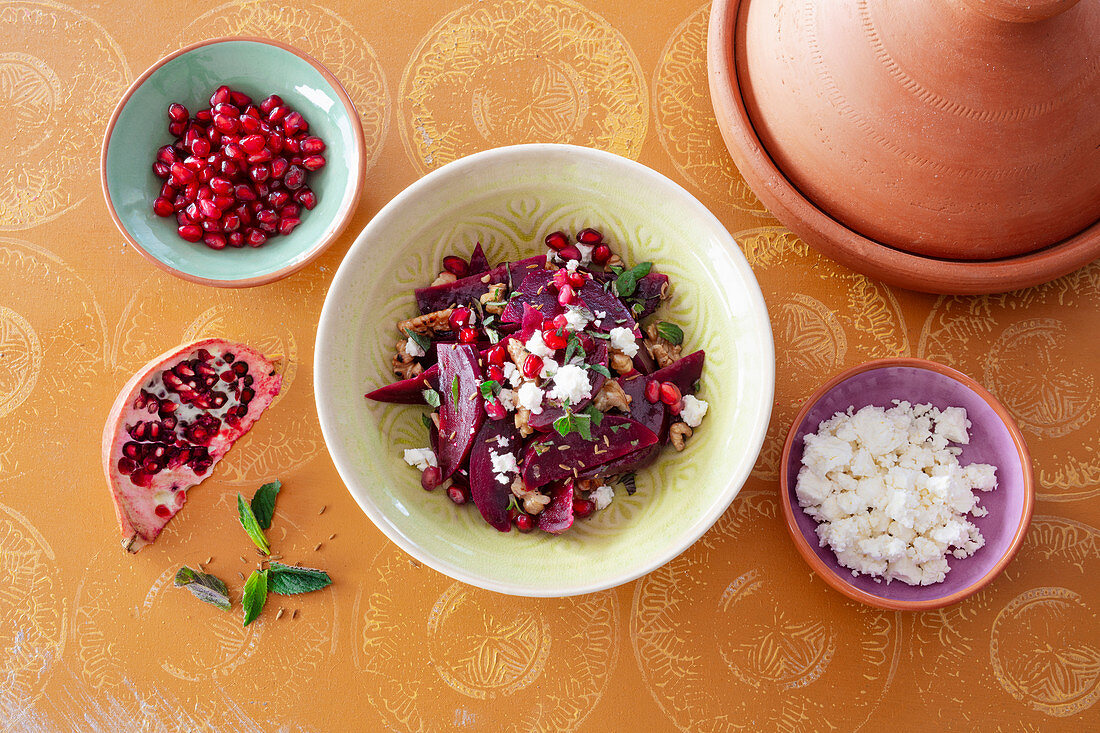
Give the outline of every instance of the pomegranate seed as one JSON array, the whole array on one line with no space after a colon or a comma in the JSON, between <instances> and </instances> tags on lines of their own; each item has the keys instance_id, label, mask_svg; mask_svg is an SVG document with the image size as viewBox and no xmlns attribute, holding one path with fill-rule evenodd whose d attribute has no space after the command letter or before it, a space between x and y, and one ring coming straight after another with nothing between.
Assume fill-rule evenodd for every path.
<instances>
[{"instance_id":1,"label":"pomegranate seed","mask_svg":"<svg viewBox=\"0 0 1100 733\"><path fill-rule=\"evenodd\" d=\"M189 118L189 113L187 109L184 105L177 103L171 103L168 108L168 116L171 121L176 122L186 122Z\"/></svg>"},{"instance_id":2,"label":"pomegranate seed","mask_svg":"<svg viewBox=\"0 0 1100 733\"><path fill-rule=\"evenodd\" d=\"M250 135L259 132L262 128L262 122L258 117L246 114L241 116L238 121L241 131Z\"/></svg>"},{"instance_id":3,"label":"pomegranate seed","mask_svg":"<svg viewBox=\"0 0 1100 733\"><path fill-rule=\"evenodd\" d=\"M282 179L286 172L289 166L288 162L285 158L277 157L271 161L271 167L272 177L276 179Z\"/></svg>"},{"instance_id":4,"label":"pomegranate seed","mask_svg":"<svg viewBox=\"0 0 1100 733\"><path fill-rule=\"evenodd\" d=\"M442 262L444 270L451 273L460 278L466 276L469 272L469 265L466 260L458 256L451 255L444 257Z\"/></svg>"},{"instance_id":5,"label":"pomegranate seed","mask_svg":"<svg viewBox=\"0 0 1100 733\"><path fill-rule=\"evenodd\" d=\"M295 138L284 138L280 137L287 151L293 154L300 154L301 150L301 144L299 140Z\"/></svg>"},{"instance_id":6,"label":"pomegranate seed","mask_svg":"<svg viewBox=\"0 0 1100 733\"><path fill-rule=\"evenodd\" d=\"M225 115L215 115L213 121L215 126L222 135L235 133L238 130L239 124L236 118Z\"/></svg>"},{"instance_id":7,"label":"pomegranate seed","mask_svg":"<svg viewBox=\"0 0 1100 733\"><path fill-rule=\"evenodd\" d=\"M201 215L207 219L215 219L220 218L221 213L217 206L210 199L203 199L198 202L198 208Z\"/></svg>"},{"instance_id":8,"label":"pomegranate seed","mask_svg":"<svg viewBox=\"0 0 1100 733\"><path fill-rule=\"evenodd\" d=\"M591 515L595 510L595 505L593 501L587 499L577 498L573 500L572 507L574 516L580 518L585 518Z\"/></svg>"},{"instance_id":9,"label":"pomegranate seed","mask_svg":"<svg viewBox=\"0 0 1100 733\"><path fill-rule=\"evenodd\" d=\"M212 145L220 145L223 141L223 135L216 127L210 126L205 133L207 140L211 142Z\"/></svg>"},{"instance_id":10,"label":"pomegranate seed","mask_svg":"<svg viewBox=\"0 0 1100 733\"><path fill-rule=\"evenodd\" d=\"M156 160L169 166L178 160L178 154L176 150L173 146L167 145L158 149Z\"/></svg>"},{"instance_id":11,"label":"pomegranate seed","mask_svg":"<svg viewBox=\"0 0 1100 733\"><path fill-rule=\"evenodd\" d=\"M307 170L314 171L318 170L324 166L326 162L324 157L319 155L313 155L304 158L302 164Z\"/></svg>"},{"instance_id":12,"label":"pomegranate seed","mask_svg":"<svg viewBox=\"0 0 1100 733\"><path fill-rule=\"evenodd\" d=\"M216 194L228 196L232 194L234 189L231 181L226 178L217 176L212 178L209 183L210 187Z\"/></svg>"},{"instance_id":13,"label":"pomegranate seed","mask_svg":"<svg viewBox=\"0 0 1100 733\"><path fill-rule=\"evenodd\" d=\"M490 380L498 382L504 382L504 376L502 366L491 365L488 370L488 375Z\"/></svg>"},{"instance_id":14,"label":"pomegranate seed","mask_svg":"<svg viewBox=\"0 0 1100 733\"><path fill-rule=\"evenodd\" d=\"M195 223L193 219L186 213L186 209L182 210L177 210L176 217L177 223L179 226L190 225Z\"/></svg>"},{"instance_id":15,"label":"pomegranate seed","mask_svg":"<svg viewBox=\"0 0 1100 733\"><path fill-rule=\"evenodd\" d=\"M285 146L285 138L277 133L270 133L267 138L267 147L273 154L277 155L282 152Z\"/></svg>"},{"instance_id":16,"label":"pomegranate seed","mask_svg":"<svg viewBox=\"0 0 1100 733\"><path fill-rule=\"evenodd\" d=\"M238 143L232 142L225 145L223 149L225 155L234 160L241 162L245 161L247 158L247 154L243 148Z\"/></svg>"},{"instance_id":17,"label":"pomegranate seed","mask_svg":"<svg viewBox=\"0 0 1100 733\"><path fill-rule=\"evenodd\" d=\"M256 192L247 184L239 184L233 188L233 195L240 201L254 201L258 199Z\"/></svg>"},{"instance_id":18,"label":"pomegranate seed","mask_svg":"<svg viewBox=\"0 0 1100 733\"><path fill-rule=\"evenodd\" d=\"M452 483L447 490L448 497L457 505L462 505L468 502L469 498L469 489Z\"/></svg>"},{"instance_id":19,"label":"pomegranate seed","mask_svg":"<svg viewBox=\"0 0 1100 733\"><path fill-rule=\"evenodd\" d=\"M178 227L178 233L180 237L190 242L197 242L203 237L203 233L200 227L192 225L184 225Z\"/></svg>"},{"instance_id":20,"label":"pomegranate seed","mask_svg":"<svg viewBox=\"0 0 1100 733\"><path fill-rule=\"evenodd\" d=\"M542 358L534 354L529 354L524 362L522 372L525 377L529 379L533 379L539 376L543 368L544 363Z\"/></svg>"},{"instance_id":21,"label":"pomegranate seed","mask_svg":"<svg viewBox=\"0 0 1100 733\"><path fill-rule=\"evenodd\" d=\"M272 108L266 113L268 122L273 123L278 122L288 115L290 110L284 105L280 103L280 105Z\"/></svg>"},{"instance_id":22,"label":"pomegranate seed","mask_svg":"<svg viewBox=\"0 0 1100 733\"><path fill-rule=\"evenodd\" d=\"M234 105L228 103L224 103L215 106L213 109L215 116L220 115L236 118L240 116L240 110Z\"/></svg>"},{"instance_id":23,"label":"pomegranate seed","mask_svg":"<svg viewBox=\"0 0 1100 733\"><path fill-rule=\"evenodd\" d=\"M242 108L246 107L252 104L252 99L245 93L238 91L231 91L230 98L231 103L236 106Z\"/></svg>"},{"instance_id":24,"label":"pomegranate seed","mask_svg":"<svg viewBox=\"0 0 1100 733\"><path fill-rule=\"evenodd\" d=\"M457 333L460 329L469 325L472 313L470 309L465 307L460 306L454 308L448 319L448 324L451 331Z\"/></svg>"},{"instance_id":25,"label":"pomegranate seed","mask_svg":"<svg viewBox=\"0 0 1100 733\"><path fill-rule=\"evenodd\" d=\"M154 213L158 216L165 217L171 216L174 212L174 208L170 200L163 196L161 196L155 199L153 206Z\"/></svg>"},{"instance_id":26,"label":"pomegranate seed","mask_svg":"<svg viewBox=\"0 0 1100 733\"><path fill-rule=\"evenodd\" d=\"M646 384L644 394L648 402L656 404L660 399L661 384L656 380L649 380Z\"/></svg>"},{"instance_id":27,"label":"pomegranate seed","mask_svg":"<svg viewBox=\"0 0 1100 733\"><path fill-rule=\"evenodd\" d=\"M490 365L500 368L502 368L506 357L506 347L502 344L498 344L490 349L487 355L487 360Z\"/></svg>"},{"instance_id":28,"label":"pomegranate seed","mask_svg":"<svg viewBox=\"0 0 1100 733\"><path fill-rule=\"evenodd\" d=\"M269 194L267 201L272 208L280 209L290 201L290 195L284 191L274 191Z\"/></svg>"},{"instance_id":29,"label":"pomegranate seed","mask_svg":"<svg viewBox=\"0 0 1100 733\"><path fill-rule=\"evenodd\" d=\"M499 420L503 419L507 416L507 412L498 399L494 398L493 399L487 400L485 404L485 409L488 417L493 420Z\"/></svg>"},{"instance_id":30,"label":"pomegranate seed","mask_svg":"<svg viewBox=\"0 0 1100 733\"><path fill-rule=\"evenodd\" d=\"M316 194L312 190L307 187L303 187L294 192L294 200L300 204L308 210L312 210L316 206L317 200Z\"/></svg>"},{"instance_id":31,"label":"pomegranate seed","mask_svg":"<svg viewBox=\"0 0 1100 733\"><path fill-rule=\"evenodd\" d=\"M680 389L674 384L670 382L662 382L660 385L660 401L667 405L672 405L681 400L682 395Z\"/></svg>"},{"instance_id":32,"label":"pomegranate seed","mask_svg":"<svg viewBox=\"0 0 1100 733\"><path fill-rule=\"evenodd\" d=\"M230 196L214 195L212 198L213 203L221 210L225 210L232 206L237 201Z\"/></svg>"},{"instance_id":33,"label":"pomegranate seed","mask_svg":"<svg viewBox=\"0 0 1100 733\"><path fill-rule=\"evenodd\" d=\"M280 234L285 236L290 234L293 230L300 222L299 218L291 217L287 217L279 220L278 230ZM475 331L474 341L476 341L476 333Z\"/></svg>"},{"instance_id":34,"label":"pomegranate seed","mask_svg":"<svg viewBox=\"0 0 1100 733\"><path fill-rule=\"evenodd\" d=\"M559 251L559 256L564 260L580 260L581 258L580 251L576 246L570 245Z\"/></svg>"},{"instance_id":35,"label":"pomegranate seed","mask_svg":"<svg viewBox=\"0 0 1100 733\"><path fill-rule=\"evenodd\" d=\"M174 137L179 137L184 134L186 127L186 122L173 122L168 125L168 132Z\"/></svg>"},{"instance_id":36,"label":"pomegranate seed","mask_svg":"<svg viewBox=\"0 0 1100 733\"><path fill-rule=\"evenodd\" d=\"M251 155L259 152L265 148L266 142L265 138L261 135L253 134L244 137L240 139L239 143L244 150Z\"/></svg>"},{"instance_id":37,"label":"pomegranate seed","mask_svg":"<svg viewBox=\"0 0 1100 733\"><path fill-rule=\"evenodd\" d=\"M186 184L194 181L195 177L194 172L182 163L177 162L172 164L170 167L170 171L173 178L181 183Z\"/></svg>"},{"instance_id":38,"label":"pomegranate seed","mask_svg":"<svg viewBox=\"0 0 1100 733\"><path fill-rule=\"evenodd\" d=\"M194 140L190 145L190 149L193 155L203 157L210 155L211 149L211 144L209 140L199 137Z\"/></svg>"},{"instance_id":39,"label":"pomegranate seed","mask_svg":"<svg viewBox=\"0 0 1100 733\"><path fill-rule=\"evenodd\" d=\"M209 100L210 107L213 108L220 104L231 102L231 91L229 87L225 85L220 85L211 96Z\"/></svg>"},{"instance_id":40,"label":"pomegranate seed","mask_svg":"<svg viewBox=\"0 0 1100 733\"><path fill-rule=\"evenodd\" d=\"M556 231L547 235L545 239L545 243L551 250L559 251L568 245L568 237L563 231Z\"/></svg>"},{"instance_id":41,"label":"pomegranate seed","mask_svg":"<svg viewBox=\"0 0 1100 733\"><path fill-rule=\"evenodd\" d=\"M246 241L249 246L254 247L261 247L266 241L266 235L262 232L254 228L249 228L246 233Z\"/></svg>"},{"instance_id":42,"label":"pomegranate seed","mask_svg":"<svg viewBox=\"0 0 1100 733\"><path fill-rule=\"evenodd\" d=\"M287 204L280 209L279 214L280 218L293 217L299 217L300 213L300 207L295 204ZM271 198L269 195L269 202ZM273 192L272 196L274 196Z\"/></svg>"},{"instance_id":43,"label":"pomegranate seed","mask_svg":"<svg viewBox=\"0 0 1100 733\"><path fill-rule=\"evenodd\" d=\"M602 266L608 262L612 254L612 252L609 246L605 244L598 244L593 250L591 255L593 262Z\"/></svg>"},{"instance_id":44,"label":"pomegranate seed","mask_svg":"<svg viewBox=\"0 0 1100 733\"><path fill-rule=\"evenodd\" d=\"M558 330L548 330L543 332L543 340L548 348L556 350L565 348L568 342L568 338L564 331Z\"/></svg>"},{"instance_id":45,"label":"pomegranate seed","mask_svg":"<svg viewBox=\"0 0 1100 733\"><path fill-rule=\"evenodd\" d=\"M574 300L574 292L572 286L568 284L564 284L559 290L558 301L562 306L571 304Z\"/></svg>"},{"instance_id":46,"label":"pomegranate seed","mask_svg":"<svg viewBox=\"0 0 1100 733\"><path fill-rule=\"evenodd\" d=\"M460 329L458 336L459 342L465 344L471 344L476 343L478 336L477 330L471 327L465 327Z\"/></svg>"},{"instance_id":47,"label":"pomegranate seed","mask_svg":"<svg viewBox=\"0 0 1100 733\"><path fill-rule=\"evenodd\" d=\"M270 168L263 164L257 164L249 168L249 175L255 182L262 182L268 179L270 175Z\"/></svg>"},{"instance_id":48,"label":"pomegranate seed","mask_svg":"<svg viewBox=\"0 0 1100 733\"><path fill-rule=\"evenodd\" d=\"M592 228L586 228L577 233L577 239L578 241L587 245L597 245L603 242L602 233Z\"/></svg>"},{"instance_id":49,"label":"pomegranate seed","mask_svg":"<svg viewBox=\"0 0 1100 733\"><path fill-rule=\"evenodd\" d=\"M440 485L442 476L441 471L438 466L429 466L422 471L421 482L422 487L427 491L433 490Z\"/></svg>"},{"instance_id":50,"label":"pomegranate seed","mask_svg":"<svg viewBox=\"0 0 1100 733\"><path fill-rule=\"evenodd\" d=\"M305 176L305 170L299 166L291 164L288 168L284 178L284 184L288 189L295 190L299 188L304 184Z\"/></svg>"},{"instance_id":51,"label":"pomegranate seed","mask_svg":"<svg viewBox=\"0 0 1100 733\"><path fill-rule=\"evenodd\" d=\"M186 207L184 211L191 221L195 222L202 218L197 202L193 202Z\"/></svg>"},{"instance_id":52,"label":"pomegranate seed","mask_svg":"<svg viewBox=\"0 0 1100 733\"><path fill-rule=\"evenodd\" d=\"M266 115L270 113L270 111L276 107L283 105L283 100L277 95L273 94L262 101L259 106L259 111Z\"/></svg>"},{"instance_id":53,"label":"pomegranate seed","mask_svg":"<svg viewBox=\"0 0 1100 733\"><path fill-rule=\"evenodd\" d=\"M562 329L566 328L568 324L568 320L565 314L560 314L553 319L552 318L551 325L552 327L558 329Z\"/></svg>"},{"instance_id":54,"label":"pomegranate seed","mask_svg":"<svg viewBox=\"0 0 1100 733\"><path fill-rule=\"evenodd\" d=\"M240 226L240 217L234 214L227 214L222 221L222 229L226 232L235 232Z\"/></svg>"},{"instance_id":55,"label":"pomegranate seed","mask_svg":"<svg viewBox=\"0 0 1100 733\"><path fill-rule=\"evenodd\" d=\"M573 272L568 274L568 280L571 286L575 289L582 288L587 279L583 272Z\"/></svg>"},{"instance_id":56,"label":"pomegranate seed","mask_svg":"<svg viewBox=\"0 0 1100 733\"><path fill-rule=\"evenodd\" d=\"M530 533L534 528L534 521L530 515L523 513L517 513L513 520L517 530L523 533Z\"/></svg>"},{"instance_id":57,"label":"pomegranate seed","mask_svg":"<svg viewBox=\"0 0 1100 733\"><path fill-rule=\"evenodd\" d=\"M225 159L218 164L218 170L221 175L231 179L240 173L241 167L235 160Z\"/></svg>"},{"instance_id":58,"label":"pomegranate seed","mask_svg":"<svg viewBox=\"0 0 1100 733\"><path fill-rule=\"evenodd\" d=\"M311 136L303 139L300 143L300 150L303 155L315 155L324 151L326 146L324 142L319 137Z\"/></svg>"},{"instance_id":59,"label":"pomegranate seed","mask_svg":"<svg viewBox=\"0 0 1100 733\"><path fill-rule=\"evenodd\" d=\"M205 109L195 113L195 118L198 122L207 123L212 122L212 114L209 109Z\"/></svg>"},{"instance_id":60,"label":"pomegranate seed","mask_svg":"<svg viewBox=\"0 0 1100 733\"><path fill-rule=\"evenodd\" d=\"M304 132L308 130L308 124L299 112L294 111L287 114L283 122L284 133L289 136L293 136L299 132Z\"/></svg>"},{"instance_id":61,"label":"pomegranate seed","mask_svg":"<svg viewBox=\"0 0 1100 733\"><path fill-rule=\"evenodd\" d=\"M680 399L668 406L672 415L676 416L680 415L684 406L684 401Z\"/></svg>"},{"instance_id":62,"label":"pomegranate seed","mask_svg":"<svg viewBox=\"0 0 1100 733\"><path fill-rule=\"evenodd\" d=\"M204 236L203 240L206 245L212 249L219 250L225 248L227 241L224 235L217 233L209 233Z\"/></svg>"},{"instance_id":63,"label":"pomegranate seed","mask_svg":"<svg viewBox=\"0 0 1100 733\"><path fill-rule=\"evenodd\" d=\"M228 245L237 248L242 248L245 244L245 236L239 231L231 231L227 236L227 241Z\"/></svg>"},{"instance_id":64,"label":"pomegranate seed","mask_svg":"<svg viewBox=\"0 0 1100 733\"><path fill-rule=\"evenodd\" d=\"M256 214L256 220L262 224L274 225L277 223L278 217L274 211L269 209L261 209Z\"/></svg>"}]
</instances>

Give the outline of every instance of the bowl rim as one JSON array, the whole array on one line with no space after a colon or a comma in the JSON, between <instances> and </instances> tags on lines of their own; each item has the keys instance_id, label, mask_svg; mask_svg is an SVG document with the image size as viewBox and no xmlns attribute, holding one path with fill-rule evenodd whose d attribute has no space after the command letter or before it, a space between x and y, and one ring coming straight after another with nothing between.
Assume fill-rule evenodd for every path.
<instances>
[{"instance_id":1,"label":"bowl rim","mask_svg":"<svg viewBox=\"0 0 1100 733\"><path fill-rule=\"evenodd\" d=\"M1034 479L1030 453L1019 427L1002 403L974 379L951 367L920 357L895 357L870 360L844 370L830 378L808 397L795 417L787 434L781 455L779 484L780 500L787 528L799 553L815 573L834 589L852 599L877 608L905 611L933 610L957 603L982 589L1001 573L1021 547L1032 517L1035 499ZM802 512L791 500L792 486L788 464L798 430L812 408L836 386L858 374L890 367L908 367L934 372L954 380L972 390L992 408L1009 432L1018 455L1023 473L1024 502L1018 525L1007 550L985 574L969 585L949 595L929 600L901 601L882 597L865 591L854 586L820 559L798 525L795 511Z\"/></svg>"},{"instance_id":2,"label":"bowl rim","mask_svg":"<svg viewBox=\"0 0 1100 733\"><path fill-rule=\"evenodd\" d=\"M442 177L458 176L486 161L557 151L587 157L591 162L625 166L640 176L654 176L673 191L681 193L686 203L716 231L725 235L725 242L736 256L741 251L727 228L707 207L688 191L667 176L637 161L602 150L561 143L528 143L487 149L448 163L414 181L386 204L359 233L334 276L319 319L314 352L314 392L320 426L330 456L348 492L371 521L387 538L411 556L440 573L464 583L502 594L526 597L569 597L607 590L632 581L661 567L688 549L720 519L747 481L764 442L774 403L775 366L774 341L766 302L758 282L743 255L741 264L749 276L747 297L754 302L754 319L760 327L757 339L766 348L770 359L764 360L763 388L757 395L759 413L752 421L757 428L755 440L748 444L752 459L743 461L742 471L729 473L728 483L716 497L709 512L701 516L646 563L596 579L565 586L534 588L509 581L485 578L447 560L430 554L412 542L388 520L380 507L352 488L348 477L355 475L341 451L333 449L339 430L328 410L322 406L322 397L331 390L325 366L328 356L321 344L333 338L334 311L339 305L330 297L352 274L344 265L352 251L371 238L375 230L383 228L404 205Z\"/></svg>"},{"instance_id":3,"label":"bowl rim","mask_svg":"<svg viewBox=\"0 0 1100 733\"><path fill-rule=\"evenodd\" d=\"M128 87L111 114L102 140L100 156L100 184L109 214L123 237L145 258L161 269L184 280L212 287L239 288L253 287L276 281L302 269L322 254L342 233L355 213L364 185L366 170L364 135L361 120L345 88L326 66L312 56L284 42L259 36L237 35L205 39L187 45L162 57L149 67ZM330 232L304 251L300 260L263 275L238 279L207 278L181 270L166 263L145 249L123 224L112 199L107 178L107 157L112 136L119 117L135 92L155 73L172 60L203 47L237 41L256 43L272 46L297 56L315 69L332 88L350 120L355 144L348 157L354 156L357 162L353 169L353 194L347 205L338 212Z\"/></svg>"},{"instance_id":4,"label":"bowl rim","mask_svg":"<svg viewBox=\"0 0 1100 733\"><path fill-rule=\"evenodd\" d=\"M1045 283L1078 269L1100 256L1100 222L1094 223L1072 237L1034 252L997 260L968 261L933 258L910 253L879 243L838 222L804 196L776 165L756 133L746 109L736 66L735 45L741 5L752 0L714 0L710 11L707 45L708 80L712 103L723 140L737 168L753 192L781 222L818 251L846 267L898 287L940 294L973 294L998 293Z\"/></svg>"}]
</instances>

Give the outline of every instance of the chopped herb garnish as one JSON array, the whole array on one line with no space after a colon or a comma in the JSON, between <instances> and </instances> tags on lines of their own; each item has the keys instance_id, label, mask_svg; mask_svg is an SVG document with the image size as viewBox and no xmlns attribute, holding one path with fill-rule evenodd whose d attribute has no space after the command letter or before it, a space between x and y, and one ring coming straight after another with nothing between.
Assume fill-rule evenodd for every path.
<instances>
[{"instance_id":1,"label":"chopped herb garnish","mask_svg":"<svg viewBox=\"0 0 1100 733\"><path fill-rule=\"evenodd\" d=\"M605 415L597 408L593 405L589 405L584 411L584 414L588 415L593 425L598 427L601 423Z\"/></svg>"},{"instance_id":2,"label":"chopped herb garnish","mask_svg":"<svg viewBox=\"0 0 1100 733\"><path fill-rule=\"evenodd\" d=\"M692 384L692 389L693 393L699 393L701 390L701 381L697 380Z\"/></svg>"},{"instance_id":3,"label":"chopped herb garnish","mask_svg":"<svg viewBox=\"0 0 1100 733\"><path fill-rule=\"evenodd\" d=\"M226 584L215 576L194 570L184 565L177 572L173 582L176 587L185 587L193 593L198 599L216 606L223 610L229 610L231 605Z\"/></svg>"},{"instance_id":4,"label":"chopped herb garnish","mask_svg":"<svg viewBox=\"0 0 1100 733\"><path fill-rule=\"evenodd\" d=\"M640 302L634 302L631 306L632 313L636 316L640 315L645 309L645 304Z\"/></svg>"},{"instance_id":5,"label":"chopped herb garnish","mask_svg":"<svg viewBox=\"0 0 1100 733\"><path fill-rule=\"evenodd\" d=\"M587 356L579 339L575 333L571 333L568 337L567 345L563 363L568 365L573 357L579 354L583 359Z\"/></svg>"},{"instance_id":6,"label":"chopped herb garnish","mask_svg":"<svg viewBox=\"0 0 1100 733\"><path fill-rule=\"evenodd\" d=\"M427 415L428 414L421 413L420 417L423 424L431 437L432 430L434 426L432 422Z\"/></svg>"},{"instance_id":7,"label":"chopped herb garnish","mask_svg":"<svg viewBox=\"0 0 1100 733\"><path fill-rule=\"evenodd\" d=\"M490 343L495 344L499 342L501 337L498 331L494 328L493 328L484 325L483 329Z\"/></svg>"},{"instance_id":8,"label":"chopped herb garnish","mask_svg":"<svg viewBox=\"0 0 1100 733\"><path fill-rule=\"evenodd\" d=\"M482 397L487 400L491 399L499 393L501 389L501 384L494 380L487 380L480 383L479 387Z\"/></svg>"},{"instance_id":9,"label":"chopped herb garnish","mask_svg":"<svg viewBox=\"0 0 1100 733\"><path fill-rule=\"evenodd\" d=\"M518 503L517 498L513 495L509 495L509 502L507 508L508 511L522 512L522 510Z\"/></svg>"},{"instance_id":10,"label":"chopped herb garnish","mask_svg":"<svg viewBox=\"0 0 1100 733\"><path fill-rule=\"evenodd\" d=\"M281 481L276 481L262 485L255 493L250 503L253 513L260 527L265 530L269 529L273 517L276 497L281 488Z\"/></svg>"},{"instance_id":11,"label":"chopped herb garnish","mask_svg":"<svg viewBox=\"0 0 1100 733\"><path fill-rule=\"evenodd\" d=\"M629 270L624 270L617 274L615 282L615 292L621 298L627 298L635 292L638 280L648 274L652 267L652 262L643 262L636 265Z\"/></svg>"},{"instance_id":12,"label":"chopped herb garnish","mask_svg":"<svg viewBox=\"0 0 1100 733\"><path fill-rule=\"evenodd\" d=\"M584 366L588 369L592 371L596 372L602 375L606 378L611 378L611 373L607 368L600 364L585 364Z\"/></svg>"},{"instance_id":13,"label":"chopped herb garnish","mask_svg":"<svg viewBox=\"0 0 1100 733\"><path fill-rule=\"evenodd\" d=\"M434 408L440 407L441 403L440 395L436 390L429 388L422 390L422 394L427 404Z\"/></svg>"},{"instance_id":14,"label":"chopped herb garnish","mask_svg":"<svg viewBox=\"0 0 1100 733\"><path fill-rule=\"evenodd\" d=\"M684 338L684 334L681 328L677 325L673 323L662 321L657 324L656 329L659 336L674 345L682 345Z\"/></svg>"},{"instance_id":15,"label":"chopped herb garnish","mask_svg":"<svg viewBox=\"0 0 1100 733\"><path fill-rule=\"evenodd\" d=\"M541 455L550 449L550 446L544 443L537 443L531 447L533 449L536 455Z\"/></svg>"},{"instance_id":16,"label":"chopped herb garnish","mask_svg":"<svg viewBox=\"0 0 1100 733\"><path fill-rule=\"evenodd\" d=\"M566 406L564 415L556 419L553 424L554 429L563 437L573 432L579 433L583 439L589 441L593 440L591 433L592 418L588 413L575 414Z\"/></svg>"},{"instance_id":17,"label":"chopped herb garnish","mask_svg":"<svg viewBox=\"0 0 1100 733\"><path fill-rule=\"evenodd\" d=\"M420 349L426 352L431 346L431 340L425 336L409 329L405 329L404 332Z\"/></svg>"},{"instance_id":18,"label":"chopped herb garnish","mask_svg":"<svg viewBox=\"0 0 1100 733\"><path fill-rule=\"evenodd\" d=\"M616 424L609 427L613 433L617 433L618 431L627 427L627 424Z\"/></svg>"},{"instance_id":19,"label":"chopped herb garnish","mask_svg":"<svg viewBox=\"0 0 1100 733\"><path fill-rule=\"evenodd\" d=\"M456 374L452 381L451 388L452 403L453 402L457 403L459 399L460 388L459 387L459 378Z\"/></svg>"},{"instance_id":20,"label":"chopped herb garnish","mask_svg":"<svg viewBox=\"0 0 1100 733\"><path fill-rule=\"evenodd\" d=\"M610 340L610 334L603 332L595 332L591 334L594 338L597 338L603 340Z\"/></svg>"}]
</instances>

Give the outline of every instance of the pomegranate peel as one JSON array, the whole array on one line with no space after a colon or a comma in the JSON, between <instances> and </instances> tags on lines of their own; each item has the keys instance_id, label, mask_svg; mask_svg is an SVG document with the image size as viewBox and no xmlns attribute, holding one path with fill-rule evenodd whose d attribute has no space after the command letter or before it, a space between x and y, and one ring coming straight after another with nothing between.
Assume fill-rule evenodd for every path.
<instances>
[{"instance_id":1,"label":"pomegranate peel","mask_svg":"<svg viewBox=\"0 0 1100 733\"><path fill-rule=\"evenodd\" d=\"M166 524L185 505L187 489L202 482L234 443L247 432L280 391L282 379L271 360L246 345L210 338L178 346L156 357L138 371L120 391L106 421L101 445L104 469L127 551L134 552L154 541Z\"/></svg>"}]
</instances>

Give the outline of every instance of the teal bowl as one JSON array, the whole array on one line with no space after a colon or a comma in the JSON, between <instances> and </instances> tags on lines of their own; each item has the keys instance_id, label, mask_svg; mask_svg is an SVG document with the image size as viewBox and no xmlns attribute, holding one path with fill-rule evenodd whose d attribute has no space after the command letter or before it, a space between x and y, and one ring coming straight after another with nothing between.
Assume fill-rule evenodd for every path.
<instances>
[{"instance_id":1,"label":"teal bowl","mask_svg":"<svg viewBox=\"0 0 1100 733\"><path fill-rule=\"evenodd\" d=\"M330 72L314 58L279 42L256 38L223 38L199 42L162 58L133 83L115 109L106 130L101 159L101 182L110 214L126 239L143 255L167 271L186 280L218 287L249 287L275 281L304 267L333 242L350 220L362 188L365 170L363 133L359 117L345 90ZM302 211L301 224L288 235L274 237L258 248L212 250L201 243L189 243L178 235L175 217L162 218L153 213L152 204L164 182L151 171L157 149L174 141L167 129L167 107L174 102L182 103L192 112L205 107L212 92L223 83L258 100L275 93L306 118L311 132L326 141L326 166L310 174L309 183L319 199L313 211Z\"/></svg>"}]
</instances>

